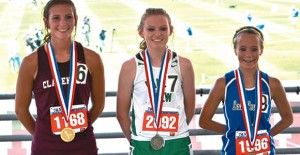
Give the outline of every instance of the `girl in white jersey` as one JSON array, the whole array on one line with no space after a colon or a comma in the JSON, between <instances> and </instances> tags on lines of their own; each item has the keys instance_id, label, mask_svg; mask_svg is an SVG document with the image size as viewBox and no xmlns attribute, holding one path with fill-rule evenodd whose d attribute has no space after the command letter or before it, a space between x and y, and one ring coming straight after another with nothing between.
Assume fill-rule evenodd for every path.
<instances>
[{"instance_id":1,"label":"girl in white jersey","mask_svg":"<svg viewBox=\"0 0 300 155\"><path fill-rule=\"evenodd\" d=\"M123 63L120 73L117 98L117 118L125 136L130 143L130 154L154 155L158 154L162 155L166 154L171 155L188 155L193 154L189 134L188 125L194 115L195 105L195 92L194 71L190 60L179 55L167 48L168 39L173 32L173 27L169 16L166 11L160 8L148 8L142 17L137 31L143 40L140 45L140 50L135 57ZM131 106L132 118L129 114Z\"/></svg>"}]
</instances>

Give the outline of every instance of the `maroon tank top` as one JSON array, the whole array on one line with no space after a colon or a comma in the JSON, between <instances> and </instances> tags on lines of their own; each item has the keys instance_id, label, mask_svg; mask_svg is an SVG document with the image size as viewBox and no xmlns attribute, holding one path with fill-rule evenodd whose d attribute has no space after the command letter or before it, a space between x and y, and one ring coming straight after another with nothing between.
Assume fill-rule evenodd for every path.
<instances>
[{"instance_id":1,"label":"maroon tank top","mask_svg":"<svg viewBox=\"0 0 300 155\"><path fill-rule=\"evenodd\" d=\"M53 77L52 77L47 55L43 45L37 49L38 59L38 72L33 84L33 90L36 104L37 112L37 117L35 127L35 132L33 136L31 151L32 151L32 155L51 155L64 155L68 154L77 155L88 155L97 154L97 150L96 141L91 124L89 113L88 116L88 126L86 130L82 132L76 134L74 140L70 142L66 142L62 141L59 135L54 135L51 130L50 113L50 107L60 106L53 82ZM80 43L76 42L78 57L78 62L77 64L78 68L77 83L75 92L73 105L80 104L85 104L88 110L88 104L90 96L91 90L91 77L86 64L85 60L83 47ZM68 85L67 81L69 76L70 61L62 63L58 63L58 66L62 80L62 84L65 92L63 93L67 94Z\"/></svg>"}]
</instances>

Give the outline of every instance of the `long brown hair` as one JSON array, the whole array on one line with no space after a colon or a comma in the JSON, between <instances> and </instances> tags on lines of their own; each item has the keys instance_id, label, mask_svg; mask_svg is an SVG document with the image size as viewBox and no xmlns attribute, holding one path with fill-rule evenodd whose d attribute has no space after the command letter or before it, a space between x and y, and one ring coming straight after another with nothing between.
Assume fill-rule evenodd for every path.
<instances>
[{"instance_id":1,"label":"long brown hair","mask_svg":"<svg viewBox=\"0 0 300 155\"><path fill-rule=\"evenodd\" d=\"M49 12L52 7L56 5L70 5L72 8L74 14L75 20L75 31L74 38L76 34L78 16L77 15L76 8L74 4L71 0L49 0L45 6L44 5L43 12L43 17L45 29L46 34L45 35L43 39L43 44L50 42L51 38L51 32L49 32Z\"/></svg>"}]
</instances>

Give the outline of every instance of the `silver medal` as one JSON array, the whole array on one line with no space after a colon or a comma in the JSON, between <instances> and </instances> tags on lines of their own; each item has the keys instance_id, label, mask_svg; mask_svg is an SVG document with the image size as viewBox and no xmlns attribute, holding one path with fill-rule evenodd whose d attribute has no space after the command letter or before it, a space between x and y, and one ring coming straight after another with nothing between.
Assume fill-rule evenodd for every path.
<instances>
[{"instance_id":1,"label":"silver medal","mask_svg":"<svg viewBox=\"0 0 300 155\"><path fill-rule=\"evenodd\" d=\"M150 142L151 146L154 150L158 150L162 148L164 145L164 139L160 136L157 134L153 137L152 138Z\"/></svg>"}]
</instances>

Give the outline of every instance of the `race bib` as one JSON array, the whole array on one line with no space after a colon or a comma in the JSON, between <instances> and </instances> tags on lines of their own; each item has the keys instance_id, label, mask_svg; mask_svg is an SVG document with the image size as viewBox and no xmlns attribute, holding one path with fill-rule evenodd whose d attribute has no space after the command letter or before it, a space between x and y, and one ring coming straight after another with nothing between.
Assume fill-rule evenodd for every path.
<instances>
[{"instance_id":1,"label":"race bib","mask_svg":"<svg viewBox=\"0 0 300 155\"><path fill-rule=\"evenodd\" d=\"M146 112L144 113L143 124L142 130L145 131L154 131L170 133L172 136L172 133L176 133L178 130L178 122L179 114L176 112L168 112L162 111L162 113L160 115L160 120L158 126L157 128L157 126L154 119L154 114L149 112Z\"/></svg>"},{"instance_id":2,"label":"race bib","mask_svg":"<svg viewBox=\"0 0 300 155\"><path fill-rule=\"evenodd\" d=\"M266 132L261 132L261 134L259 130L257 137L256 135L256 138L255 142L252 149L250 143L248 140L247 135L245 131L236 131L236 137L235 141L236 145L236 154L243 155L247 155L251 153L260 154L268 153L270 150L270 137L268 133Z\"/></svg>"},{"instance_id":3,"label":"race bib","mask_svg":"<svg viewBox=\"0 0 300 155\"><path fill-rule=\"evenodd\" d=\"M69 116L69 122L67 122L66 118L65 118L62 110L60 106L54 107L50 107L50 114L51 126L51 130L55 135L59 135L64 128L68 127L73 129L76 133L84 131L87 127L88 126L87 117L87 112L86 105L82 104L80 105L73 105L72 108L71 112Z\"/></svg>"}]
</instances>

